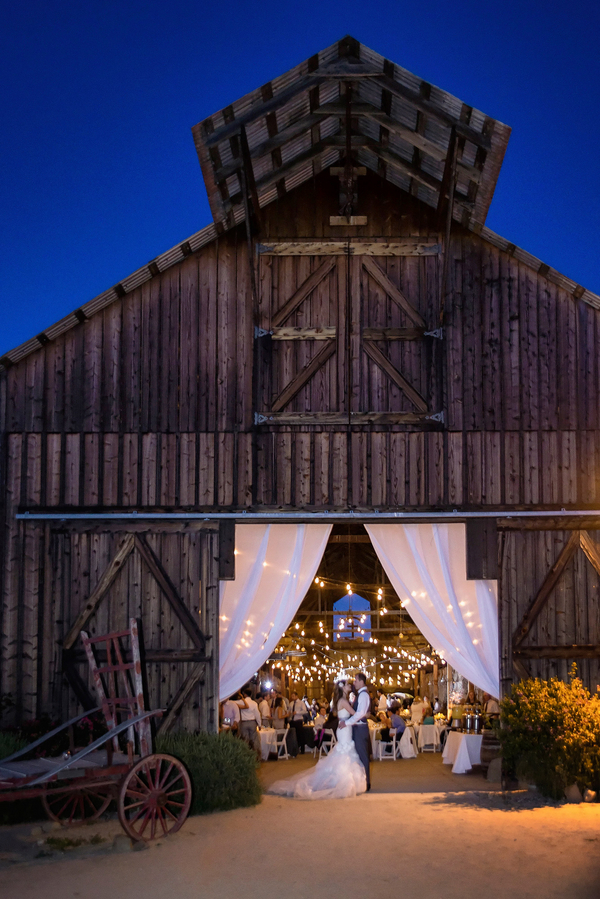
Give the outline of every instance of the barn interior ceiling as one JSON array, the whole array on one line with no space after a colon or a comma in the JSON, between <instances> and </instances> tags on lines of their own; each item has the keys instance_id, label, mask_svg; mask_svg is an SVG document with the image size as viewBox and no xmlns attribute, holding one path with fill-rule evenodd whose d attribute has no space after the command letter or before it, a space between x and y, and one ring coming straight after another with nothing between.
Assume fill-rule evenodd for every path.
<instances>
[{"instance_id":1,"label":"barn interior ceiling","mask_svg":"<svg viewBox=\"0 0 600 899\"><path fill-rule=\"evenodd\" d=\"M363 525L357 524L335 524L316 576L301 606L267 665L282 668L294 683L330 683L336 673L350 673L360 668L366 671L373 682L389 688L410 688L413 684L413 675L421 669L432 671L433 662L442 664L439 657L413 622L387 578ZM333 606L341 599L351 599L352 595L362 597L371 608L345 614Z\"/></svg>"}]
</instances>

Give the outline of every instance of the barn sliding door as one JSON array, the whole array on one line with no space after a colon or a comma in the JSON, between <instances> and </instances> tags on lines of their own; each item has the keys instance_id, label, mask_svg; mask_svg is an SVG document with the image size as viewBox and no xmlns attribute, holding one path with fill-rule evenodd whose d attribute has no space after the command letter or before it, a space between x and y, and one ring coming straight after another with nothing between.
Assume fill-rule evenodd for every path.
<instances>
[{"instance_id":1,"label":"barn sliding door","mask_svg":"<svg viewBox=\"0 0 600 899\"><path fill-rule=\"evenodd\" d=\"M94 527L78 525L50 530L46 605L47 623L46 645L55 647L52 659L44 659L48 669L48 705L67 716L86 703L93 691L79 637L81 628L97 635L126 628L131 617L141 619L145 652L149 707L166 711L159 728L216 731L218 720L218 531L178 525L151 526L101 525Z\"/></svg>"},{"instance_id":2,"label":"barn sliding door","mask_svg":"<svg viewBox=\"0 0 600 899\"><path fill-rule=\"evenodd\" d=\"M439 327L439 258L437 245L417 242L353 244L333 241L328 243L282 242L260 249L260 323L256 330L256 424L341 424L362 422L412 424L427 420L441 420L442 397L432 344L443 337Z\"/></svg>"}]
</instances>

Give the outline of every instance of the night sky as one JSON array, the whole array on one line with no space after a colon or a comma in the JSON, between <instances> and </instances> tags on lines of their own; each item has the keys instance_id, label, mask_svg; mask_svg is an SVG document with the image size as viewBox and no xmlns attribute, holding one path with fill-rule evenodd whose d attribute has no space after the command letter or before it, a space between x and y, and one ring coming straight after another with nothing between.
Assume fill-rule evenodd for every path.
<instances>
[{"instance_id":1,"label":"night sky","mask_svg":"<svg viewBox=\"0 0 600 899\"><path fill-rule=\"evenodd\" d=\"M195 123L349 33L384 56L514 128L487 221L490 228L592 291L600 293L600 172L598 148L600 144L600 12L597 2L577 0L558 8L530 0L485 4L460 0L426 3L380 2L226 3L90 0L37 0L5 6L0 31L2 151L0 178L2 276L0 280L0 354L21 343L212 221L190 129Z\"/></svg>"}]
</instances>

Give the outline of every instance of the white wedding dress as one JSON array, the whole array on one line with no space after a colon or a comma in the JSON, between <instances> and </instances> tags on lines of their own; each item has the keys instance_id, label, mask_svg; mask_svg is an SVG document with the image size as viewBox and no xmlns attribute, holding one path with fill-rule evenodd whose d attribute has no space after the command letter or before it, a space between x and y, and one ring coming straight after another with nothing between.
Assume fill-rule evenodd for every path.
<instances>
[{"instance_id":1,"label":"white wedding dress","mask_svg":"<svg viewBox=\"0 0 600 899\"><path fill-rule=\"evenodd\" d=\"M270 794L275 794L306 800L351 798L366 791L366 775L364 767L360 761L352 737L352 726L337 730L337 742L327 755L320 759L315 767L310 770L276 782L266 791ZM349 710L341 709L338 715L340 722L351 716Z\"/></svg>"}]
</instances>

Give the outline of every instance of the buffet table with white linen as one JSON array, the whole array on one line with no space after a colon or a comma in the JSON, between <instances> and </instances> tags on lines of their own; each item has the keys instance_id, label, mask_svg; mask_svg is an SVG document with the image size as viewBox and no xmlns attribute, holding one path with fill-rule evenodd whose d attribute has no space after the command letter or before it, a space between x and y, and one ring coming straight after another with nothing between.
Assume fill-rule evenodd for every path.
<instances>
[{"instance_id":1,"label":"buffet table with white linen","mask_svg":"<svg viewBox=\"0 0 600 899\"><path fill-rule=\"evenodd\" d=\"M264 761L268 760L270 753L277 753L276 735L277 731L273 728L260 728L259 732L261 744L261 756Z\"/></svg>"},{"instance_id":2,"label":"buffet table with white linen","mask_svg":"<svg viewBox=\"0 0 600 899\"><path fill-rule=\"evenodd\" d=\"M456 731L450 731L447 737L442 757L444 764L452 764L452 772L458 774L462 774L470 771L473 766L481 764L480 751L481 753L482 734L476 734L460 733Z\"/></svg>"}]
</instances>

